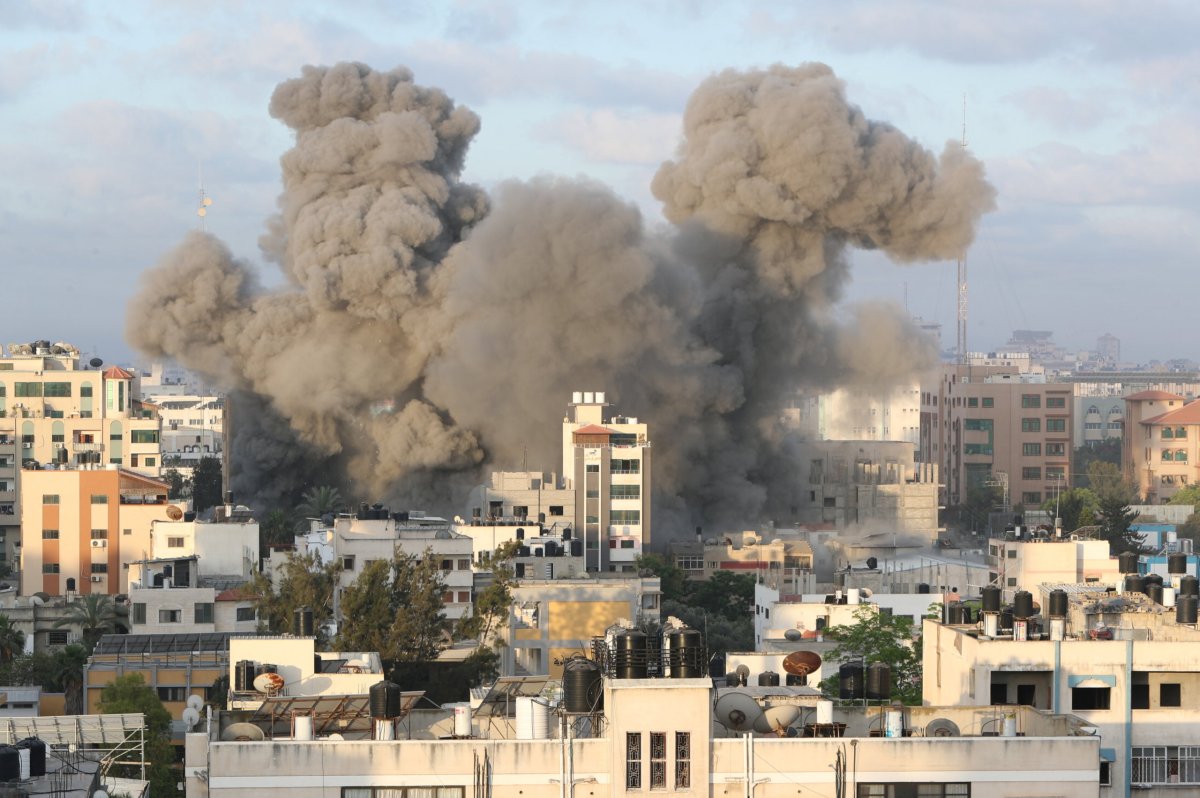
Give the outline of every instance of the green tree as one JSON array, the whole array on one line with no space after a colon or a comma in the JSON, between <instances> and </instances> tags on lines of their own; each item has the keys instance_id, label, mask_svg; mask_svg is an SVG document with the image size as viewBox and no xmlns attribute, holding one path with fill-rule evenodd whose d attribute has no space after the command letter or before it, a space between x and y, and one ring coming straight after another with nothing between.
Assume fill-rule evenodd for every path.
<instances>
[{"instance_id":1,"label":"green tree","mask_svg":"<svg viewBox=\"0 0 1200 798\"><path fill-rule=\"evenodd\" d=\"M947 522L962 532L987 532L989 528L990 513L1003 504L1003 493L1000 487L981 485L968 488L965 500L960 504L950 509L947 514Z\"/></svg>"},{"instance_id":2,"label":"green tree","mask_svg":"<svg viewBox=\"0 0 1200 798\"><path fill-rule=\"evenodd\" d=\"M718 571L707 580L694 582L685 599L686 604L705 610L711 616L720 616L732 621L743 619L752 622L756 577L746 574L737 574L730 571Z\"/></svg>"},{"instance_id":3,"label":"green tree","mask_svg":"<svg viewBox=\"0 0 1200 798\"><path fill-rule=\"evenodd\" d=\"M277 581L278 589L274 587L271 579L262 573L255 573L247 585L247 591L255 596L260 628L275 633L288 633L292 631L294 611L305 606L313 610L315 631L319 648L328 644L326 628L333 616L333 598L341 568L337 559L325 565L315 553L304 555L292 552L281 566Z\"/></svg>"},{"instance_id":4,"label":"green tree","mask_svg":"<svg viewBox=\"0 0 1200 798\"><path fill-rule=\"evenodd\" d=\"M146 776L150 783L150 794L158 798L180 794L176 788L177 780L172 768L176 755L170 739L170 715L163 705L155 690L146 684L141 674L135 673L121 676L105 687L101 694L99 709L100 714L142 713L145 717L146 727L145 743L147 767ZM141 768L135 764L121 765L119 759L113 764L123 776L137 778ZM136 751L125 755L125 759L137 758Z\"/></svg>"},{"instance_id":5,"label":"green tree","mask_svg":"<svg viewBox=\"0 0 1200 798\"><path fill-rule=\"evenodd\" d=\"M168 499L175 501L185 497L187 482L179 471L175 468L171 468L162 473L162 479L169 484Z\"/></svg>"},{"instance_id":6,"label":"green tree","mask_svg":"<svg viewBox=\"0 0 1200 798\"><path fill-rule=\"evenodd\" d=\"M457 636L463 639L473 639L477 641L477 650L485 650L490 646L498 648L504 645L503 638L495 634L506 624L512 603L512 590L517 583L512 563L521 542L513 540L502 545L492 552L481 555L476 571L491 574L491 581L475 594L471 614L460 619L456 631Z\"/></svg>"},{"instance_id":7,"label":"green tree","mask_svg":"<svg viewBox=\"0 0 1200 798\"><path fill-rule=\"evenodd\" d=\"M1056 509L1062 521L1062 527L1065 532L1070 533L1081 527L1094 524L1098 508L1098 499L1095 493L1088 488L1072 488L1063 492L1058 496L1057 501L1053 498L1047 500L1042 504L1041 509L1053 515Z\"/></svg>"},{"instance_id":8,"label":"green tree","mask_svg":"<svg viewBox=\"0 0 1200 798\"><path fill-rule=\"evenodd\" d=\"M1174 505L1189 505L1194 508L1200 504L1200 485L1190 485L1176 492L1167 503Z\"/></svg>"},{"instance_id":9,"label":"green tree","mask_svg":"<svg viewBox=\"0 0 1200 798\"><path fill-rule=\"evenodd\" d=\"M689 591L690 584L685 572L663 555L655 553L647 553L638 557L636 562L638 570L648 570L660 578L662 596L664 600L682 601Z\"/></svg>"},{"instance_id":10,"label":"green tree","mask_svg":"<svg viewBox=\"0 0 1200 798\"><path fill-rule=\"evenodd\" d=\"M428 548L421 558L397 550L390 562L381 560L368 564L353 584L342 592L342 620L338 640L341 650L375 650L389 663L433 661L446 646L446 625L442 601L443 583L439 563Z\"/></svg>"},{"instance_id":11,"label":"green tree","mask_svg":"<svg viewBox=\"0 0 1200 798\"><path fill-rule=\"evenodd\" d=\"M1118 438L1112 438L1079 447L1074 450L1072 461L1073 470L1072 487L1085 488L1091 485L1088 475L1092 462L1106 462L1120 468L1122 457L1122 440Z\"/></svg>"},{"instance_id":12,"label":"green tree","mask_svg":"<svg viewBox=\"0 0 1200 798\"><path fill-rule=\"evenodd\" d=\"M323 485L311 489L303 494L301 503L297 508L296 512L302 519L313 518L319 518L327 514L336 514L344 508L345 503L337 488L327 485Z\"/></svg>"},{"instance_id":13,"label":"green tree","mask_svg":"<svg viewBox=\"0 0 1200 798\"><path fill-rule=\"evenodd\" d=\"M1130 507L1136 497L1134 486L1125 480L1116 465L1102 461L1093 461L1089 467L1088 476L1091 488L1097 497L1096 513L1099 521L1098 537L1108 541L1112 555L1128 552L1141 552L1143 548L1143 537L1129 529L1137 514Z\"/></svg>"},{"instance_id":14,"label":"green tree","mask_svg":"<svg viewBox=\"0 0 1200 798\"><path fill-rule=\"evenodd\" d=\"M90 594L78 597L67 605L62 616L52 624L55 628L77 627L81 630L83 646L90 655L101 636L115 632L118 627L117 615L114 603L111 597L103 594Z\"/></svg>"},{"instance_id":15,"label":"green tree","mask_svg":"<svg viewBox=\"0 0 1200 798\"><path fill-rule=\"evenodd\" d=\"M193 509L198 513L222 503L222 490L223 478L221 461L214 457L204 457L197 463L191 479L192 489Z\"/></svg>"},{"instance_id":16,"label":"green tree","mask_svg":"<svg viewBox=\"0 0 1200 798\"><path fill-rule=\"evenodd\" d=\"M1200 549L1200 513L1193 512L1184 523L1177 528L1177 537L1184 538L1192 540L1194 549Z\"/></svg>"},{"instance_id":17,"label":"green tree","mask_svg":"<svg viewBox=\"0 0 1200 798\"><path fill-rule=\"evenodd\" d=\"M749 614L743 618L731 619L721 614L711 614L702 608L664 599L661 608L662 617L676 617L692 628L702 632L707 650L710 656L733 651L753 651L755 647L753 621Z\"/></svg>"},{"instance_id":18,"label":"green tree","mask_svg":"<svg viewBox=\"0 0 1200 798\"><path fill-rule=\"evenodd\" d=\"M274 509L267 513L260 525L260 550L265 551L273 545L285 545L294 543L294 533L295 523L289 514L281 509Z\"/></svg>"},{"instance_id":19,"label":"green tree","mask_svg":"<svg viewBox=\"0 0 1200 798\"><path fill-rule=\"evenodd\" d=\"M379 559L367 563L355 581L342 591L340 602L341 620L336 643L338 649L344 651L376 651L385 659L391 658L385 654L390 648L389 633L394 614L390 581L391 567L388 560Z\"/></svg>"},{"instance_id":20,"label":"green tree","mask_svg":"<svg viewBox=\"0 0 1200 798\"><path fill-rule=\"evenodd\" d=\"M7 663L24 652L25 634L15 627L8 615L0 614L0 663Z\"/></svg>"},{"instance_id":21,"label":"green tree","mask_svg":"<svg viewBox=\"0 0 1200 798\"><path fill-rule=\"evenodd\" d=\"M879 662L887 663L891 669L892 686L891 698L909 705L919 705L922 701L920 642L914 640L914 626L912 621L902 616L884 616L874 604L861 604L855 612L855 620L853 624L828 627L824 633L825 638L836 643L824 658L827 663L862 661L864 666ZM828 696L838 693L838 677L836 674L822 681L821 688Z\"/></svg>"},{"instance_id":22,"label":"green tree","mask_svg":"<svg viewBox=\"0 0 1200 798\"><path fill-rule=\"evenodd\" d=\"M54 678L57 689L64 693L66 714L71 715L85 714L83 695L83 676L89 653L83 646L72 644L54 652Z\"/></svg>"}]
</instances>

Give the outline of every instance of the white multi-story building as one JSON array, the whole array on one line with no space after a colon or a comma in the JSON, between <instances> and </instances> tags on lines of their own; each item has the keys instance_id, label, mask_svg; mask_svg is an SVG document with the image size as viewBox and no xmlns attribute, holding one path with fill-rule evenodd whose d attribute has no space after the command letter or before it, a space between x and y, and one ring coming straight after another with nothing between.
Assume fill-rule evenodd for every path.
<instances>
[{"instance_id":1,"label":"white multi-story building","mask_svg":"<svg viewBox=\"0 0 1200 798\"><path fill-rule=\"evenodd\" d=\"M225 399L219 396L167 395L148 394L150 401L156 405L162 422L161 441L162 457L168 460L169 464L186 475L205 457L214 457L221 461L224 454L224 435Z\"/></svg>"},{"instance_id":2,"label":"white multi-story building","mask_svg":"<svg viewBox=\"0 0 1200 798\"><path fill-rule=\"evenodd\" d=\"M921 387L918 382L884 394L874 395L848 389L842 389L817 395L802 395L797 398L792 406L784 411L785 425L800 432L806 438L812 440L843 440L904 441L918 446L920 442Z\"/></svg>"}]
</instances>

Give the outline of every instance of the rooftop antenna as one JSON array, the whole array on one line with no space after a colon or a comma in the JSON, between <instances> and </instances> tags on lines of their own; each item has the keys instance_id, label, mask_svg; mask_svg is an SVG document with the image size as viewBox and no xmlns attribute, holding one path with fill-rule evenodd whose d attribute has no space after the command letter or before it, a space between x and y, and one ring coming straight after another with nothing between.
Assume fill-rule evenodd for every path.
<instances>
[{"instance_id":1,"label":"rooftop antenna","mask_svg":"<svg viewBox=\"0 0 1200 798\"><path fill-rule=\"evenodd\" d=\"M198 204L197 215L200 219L200 226L203 231L207 231L206 219L208 207L212 205L212 199L206 195L202 180L201 165L198 163L197 171L198 175Z\"/></svg>"},{"instance_id":2,"label":"rooftop antenna","mask_svg":"<svg viewBox=\"0 0 1200 798\"><path fill-rule=\"evenodd\" d=\"M967 333L968 299L967 268L966 252L964 248L957 261L957 289L958 293L957 312L957 351L959 364L964 366L968 364ZM962 129L961 146L965 151L967 147L966 122L966 92L963 96Z\"/></svg>"}]
</instances>

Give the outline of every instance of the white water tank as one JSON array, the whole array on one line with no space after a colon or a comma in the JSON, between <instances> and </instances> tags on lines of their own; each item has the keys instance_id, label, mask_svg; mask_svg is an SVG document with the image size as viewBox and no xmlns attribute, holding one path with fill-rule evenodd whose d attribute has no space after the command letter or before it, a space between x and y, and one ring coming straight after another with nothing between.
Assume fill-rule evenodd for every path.
<instances>
[{"instance_id":1,"label":"white water tank","mask_svg":"<svg viewBox=\"0 0 1200 798\"><path fill-rule=\"evenodd\" d=\"M453 704L454 730L454 736L463 738L472 736L472 723L471 708L469 702L458 703Z\"/></svg>"},{"instance_id":2,"label":"white water tank","mask_svg":"<svg viewBox=\"0 0 1200 798\"><path fill-rule=\"evenodd\" d=\"M1171 608L1175 606L1176 602L1176 587L1163 586L1162 604L1164 607Z\"/></svg>"},{"instance_id":3,"label":"white water tank","mask_svg":"<svg viewBox=\"0 0 1200 798\"><path fill-rule=\"evenodd\" d=\"M817 701L816 718L817 724L829 724L833 723L833 701L822 699Z\"/></svg>"},{"instance_id":4,"label":"white water tank","mask_svg":"<svg viewBox=\"0 0 1200 798\"><path fill-rule=\"evenodd\" d=\"M18 748L19 758L19 777L21 781L27 781L31 779L31 750L28 748Z\"/></svg>"},{"instance_id":5,"label":"white water tank","mask_svg":"<svg viewBox=\"0 0 1200 798\"><path fill-rule=\"evenodd\" d=\"M1003 724L1001 736L1006 737L1017 737L1017 720L1015 714L1006 714L1003 720Z\"/></svg>"},{"instance_id":6,"label":"white water tank","mask_svg":"<svg viewBox=\"0 0 1200 798\"><path fill-rule=\"evenodd\" d=\"M540 739L547 739L549 735L549 727L550 709L549 704L539 698L525 696L521 696L517 698L516 711L516 723L517 739L527 740Z\"/></svg>"},{"instance_id":7,"label":"white water tank","mask_svg":"<svg viewBox=\"0 0 1200 798\"><path fill-rule=\"evenodd\" d=\"M858 605L860 602L860 590L857 588L849 588L847 591L847 605Z\"/></svg>"},{"instance_id":8,"label":"white water tank","mask_svg":"<svg viewBox=\"0 0 1200 798\"><path fill-rule=\"evenodd\" d=\"M312 716L304 714L295 714L293 717L293 740L300 741L309 741L313 739L313 721Z\"/></svg>"},{"instance_id":9,"label":"white water tank","mask_svg":"<svg viewBox=\"0 0 1200 798\"><path fill-rule=\"evenodd\" d=\"M885 714L885 736L889 738L899 738L903 737L903 712L899 710L888 710Z\"/></svg>"}]
</instances>

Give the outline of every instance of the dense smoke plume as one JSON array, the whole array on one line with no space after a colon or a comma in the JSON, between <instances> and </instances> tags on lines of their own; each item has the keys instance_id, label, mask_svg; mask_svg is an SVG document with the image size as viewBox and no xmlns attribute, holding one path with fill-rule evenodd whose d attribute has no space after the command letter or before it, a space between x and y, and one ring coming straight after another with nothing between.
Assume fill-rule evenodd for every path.
<instances>
[{"instance_id":1,"label":"dense smoke plume","mask_svg":"<svg viewBox=\"0 0 1200 798\"><path fill-rule=\"evenodd\" d=\"M788 478L797 452L776 421L786 398L797 386L851 386L877 392L931 364L932 350L896 309L872 304L840 314L833 307L847 275L846 247L879 248L898 261L953 259L970 244L975 222L994 202L980 163L951 143L938 158L888 125L871 121L845 100L843 84L822 64L720 73L701 84L687 105L683 144L652 182L672 228L649 233L637 209L594 182L548 178L503 184L491 199L459 178L479 119L437 90L416 86L407 70L379 73L357 63L313 68L276 88L270 112L295 130L296 144L282 159L284 190L261 247L291 281L287 289L263 292L243 264L211 236L194 232L147 277L130 313L128 338L147 355L167 356L236 390L255 395L313 452L342 464L362 496L432 497L425 491L475 477L484 466L557 470L559 424L571 390L606 390L619 411L648 420L655 445L656 538L698 522L752 522L785 511L797 486ZM279 468L241 462L254 476L240 487L256 493Z\"/></svg>"}]
</instances>

